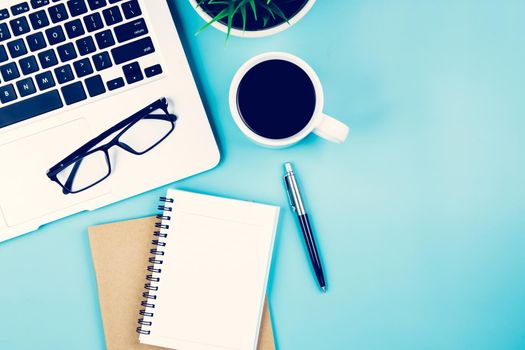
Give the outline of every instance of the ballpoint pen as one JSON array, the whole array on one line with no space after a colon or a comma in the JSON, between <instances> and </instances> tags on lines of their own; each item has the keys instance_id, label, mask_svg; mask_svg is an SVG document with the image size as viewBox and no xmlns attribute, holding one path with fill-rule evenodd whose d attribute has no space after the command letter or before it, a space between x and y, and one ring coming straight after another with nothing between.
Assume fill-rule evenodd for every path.
<instances>
[{"instance_id":1,"label":"ballpoint pen","mask_svg":"<svg viewBox=\"0 0 525 350\"><path fill-rule=\"evenodd\" d=\"M319 284L324 294L327 289L322 266L312 230L306 210L303 203L300 191L291 163L285 163L285 169L286 173L284 180L291 207L297 215L303 234L306 245L308 250L312 265L316 275Z\"/></svg>"}]
</instances>

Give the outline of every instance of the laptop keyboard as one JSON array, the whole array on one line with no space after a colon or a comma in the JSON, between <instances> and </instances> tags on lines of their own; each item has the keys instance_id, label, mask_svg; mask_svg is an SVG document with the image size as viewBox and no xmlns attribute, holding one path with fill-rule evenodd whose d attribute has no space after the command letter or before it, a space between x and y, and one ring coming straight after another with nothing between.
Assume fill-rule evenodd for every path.
<instances>
[{"instance_id":1,"label":"laptop keyboard","mask_svg":"<svg viewBox=\"0 0 525 350\"><path fill-rule=\"evenodd\" d=\"M163 73L159 60L138 0L31 0L0 10L0 128L68 106L87 102L91 99L117 90L124 91Z\"/></svg>"}]
</instances>

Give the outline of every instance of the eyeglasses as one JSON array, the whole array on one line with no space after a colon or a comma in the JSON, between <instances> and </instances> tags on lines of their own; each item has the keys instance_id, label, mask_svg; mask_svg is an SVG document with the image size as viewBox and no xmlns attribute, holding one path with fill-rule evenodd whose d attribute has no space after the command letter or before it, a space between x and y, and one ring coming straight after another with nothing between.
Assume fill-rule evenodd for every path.
<instances>
[{"instance_id":1,"label":"eyeglasses","mask_svg":"<svg viewBox=\"0 0 525 350\"><path fill-rule=\"evenodd\" d=\"M61 186L64 194L75 194L87 190L105 180L111 175L112 167L109 150L115 146L135 155L142 155L150 151L167 138L175 129L176 116L168 113L168 104L166 98L161 98L131 116L120 122L87 143L48 170L47 177ZM101 143L117 132L119 133L107 143Z\"/></svg>"}]
</instances>

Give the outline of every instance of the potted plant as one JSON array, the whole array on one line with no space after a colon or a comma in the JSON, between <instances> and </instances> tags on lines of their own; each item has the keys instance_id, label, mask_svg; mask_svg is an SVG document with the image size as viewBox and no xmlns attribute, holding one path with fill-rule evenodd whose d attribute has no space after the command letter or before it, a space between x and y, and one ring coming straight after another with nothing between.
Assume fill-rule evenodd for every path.
<instances>
[{"instance_id":1,"label":"potted plant","mask_svg":"<svg viewBox=\"0 0 525 350\"><path fill-rule=\"evenodd\" d=\"M261 37L275 34L284 30L296 23L309 11L315 2L315 0L189 0L198 13L207 23L200 29L199 33L210 26L212 26L226 33L228 38L231 35L242 37Z\"/></svg>"}]
</instances>

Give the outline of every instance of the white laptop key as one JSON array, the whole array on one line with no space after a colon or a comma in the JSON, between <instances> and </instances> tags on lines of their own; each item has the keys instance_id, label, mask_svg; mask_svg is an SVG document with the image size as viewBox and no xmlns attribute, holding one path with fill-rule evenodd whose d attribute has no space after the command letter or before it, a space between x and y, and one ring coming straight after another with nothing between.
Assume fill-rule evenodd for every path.
<instances>
[{"instance_id":1,"label":"white laptop key","mask_svg":"<svg viewBox=\"0 0 525 350\"><path fill-rule=\"evenodd\" d=\"M20 4L20 0L3 0L0 8L0 107L0 242L34 230L44 224L84 210L92 210L213 168L219 161L220 155L204 109L168 7L167 0L125 0L94 6L88 1L28 2L28 11L13 11L12 6ZM117 148L111 150L113 172L107 180L79 194L63 194L60 186L47 178L45 171L86 142L146 106L163 97L167 98L170 112L178 116L175 130L166 140L145 155L137 156ZM14 42L26 49L11 52L8 44ZM22 25L13 29L9 22L19 18Z\"/></svg>"}]
</instances>

